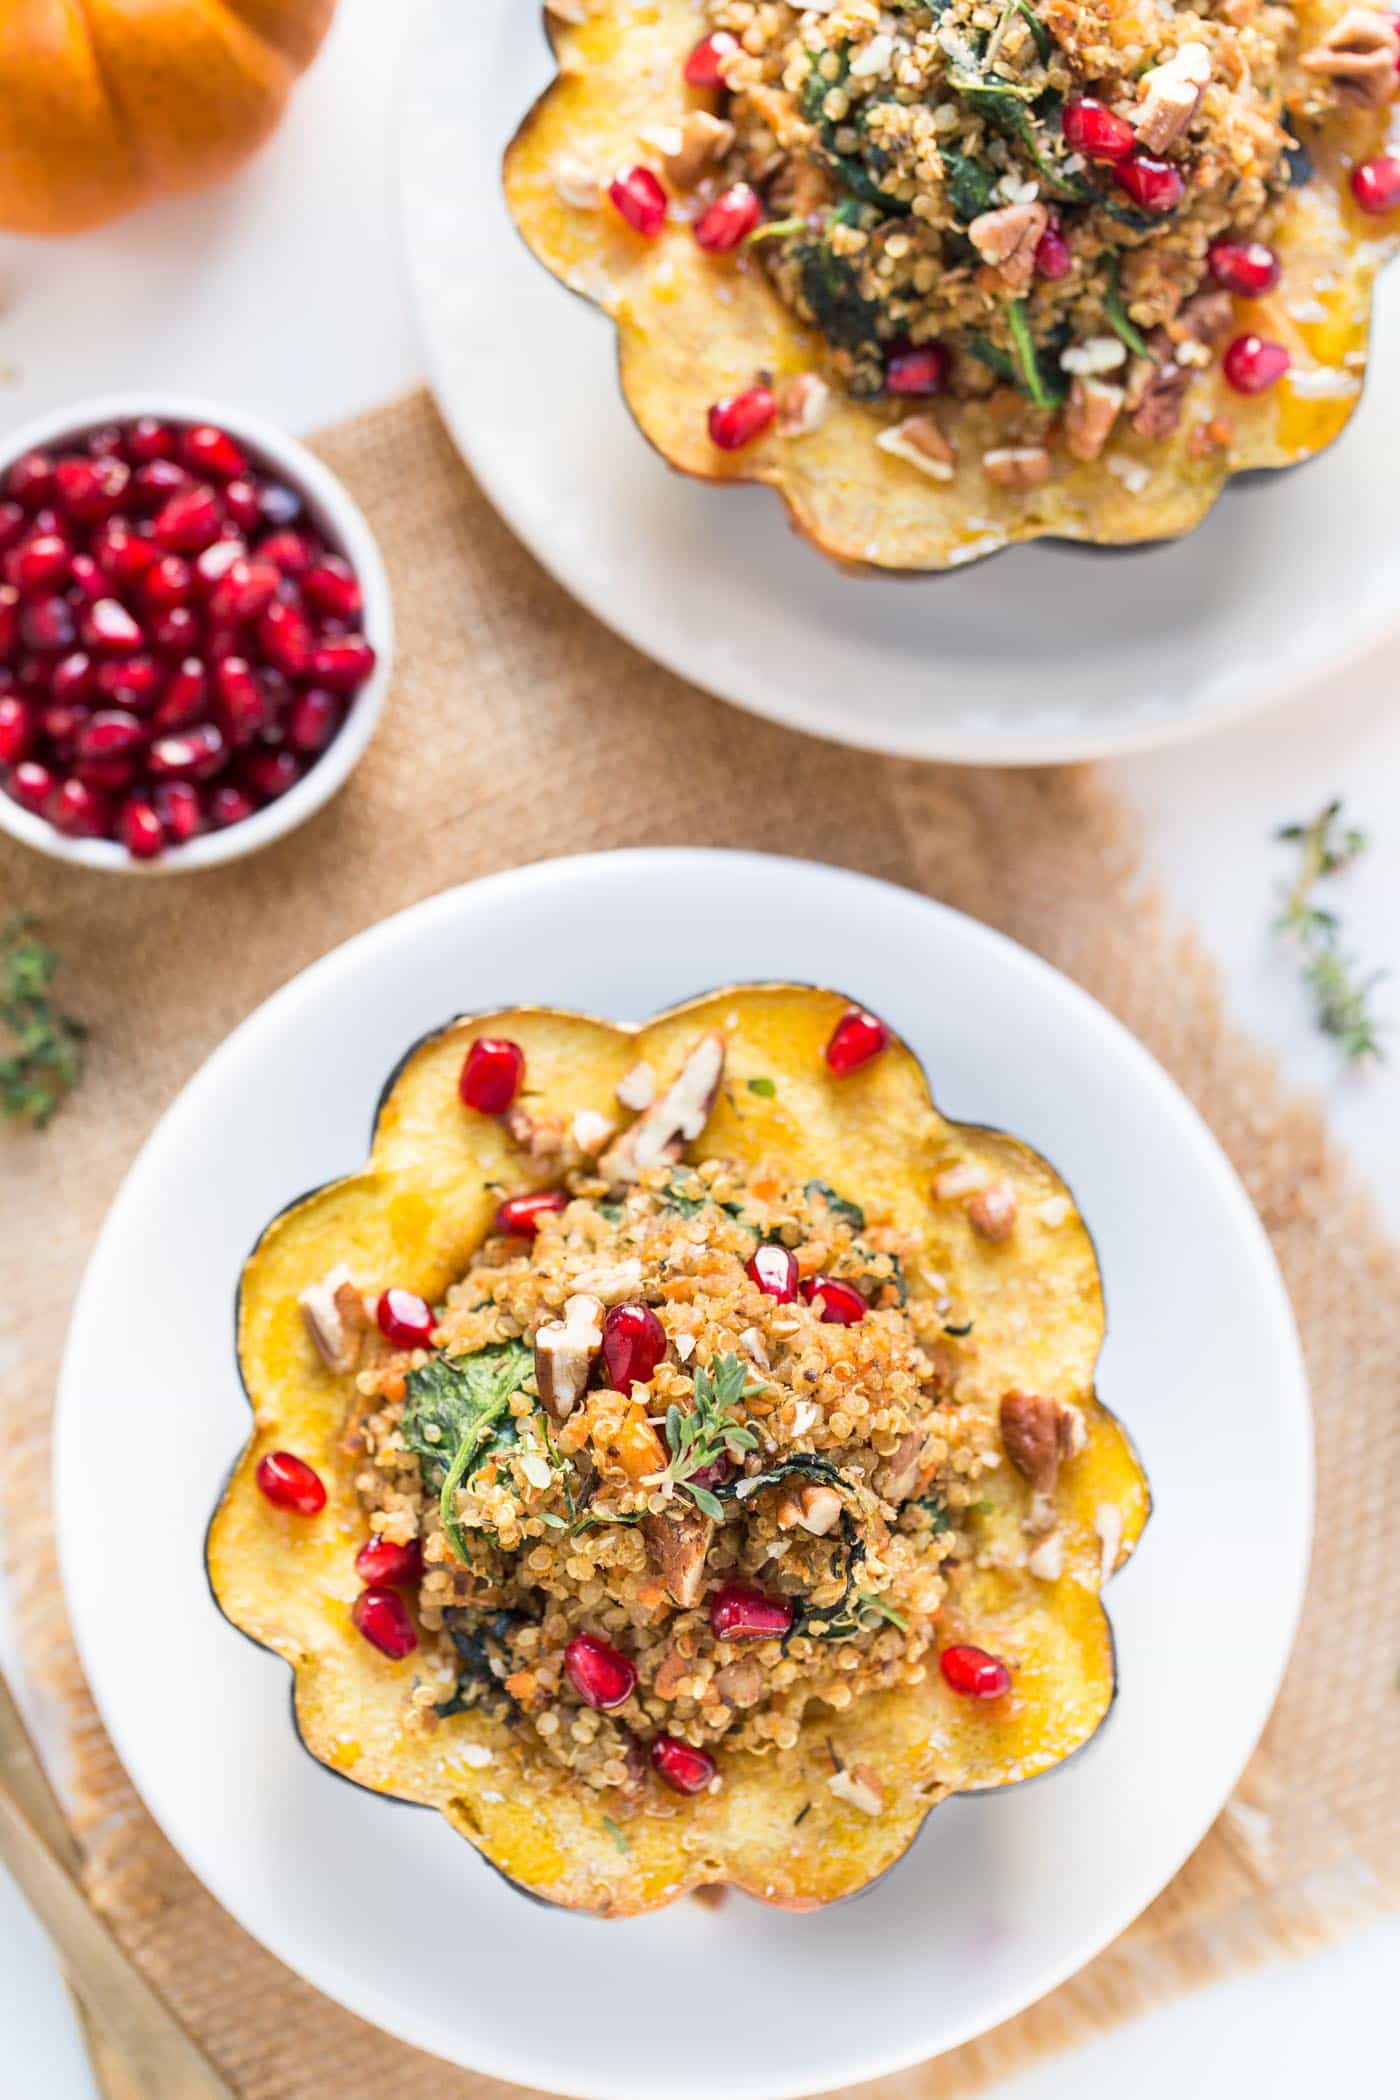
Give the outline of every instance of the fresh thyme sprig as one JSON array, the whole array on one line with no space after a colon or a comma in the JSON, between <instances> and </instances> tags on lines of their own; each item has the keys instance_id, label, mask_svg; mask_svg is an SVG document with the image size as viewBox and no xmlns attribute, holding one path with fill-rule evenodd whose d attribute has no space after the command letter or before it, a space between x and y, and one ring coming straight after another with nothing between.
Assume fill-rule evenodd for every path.
<instances>
[{"instance_id":1,"label":"fresh thyme sprig","mask_svg":"<svg viewBox=\"0 0 1400 2100\"><path fill-rule=\"evenodd\" d=\"M654 1484L685 1492L704 1514L719 1522L725 1513L719 1499L693 1476L729 1457L758 1449L757 1433L744 1422L738 1410L743 1401L765 1390L763 1381L752 1381L748 1368L736 1355L727 1352L714 1358L709 1368L697 1368L694 1379L694 1404L688 1413L674 1403L668 1408L665 1425L670 1461Z\"/></svg>"},{"instance_id":2,"label":"fresh thyme sprig","mask_svg":"<svg viewBox=\"0 0 1400 2100\"><path fill-rule=\"evenodd\" d=\"M12 1037L16 1048L0 1056L0 1114L42 1130L76 1085L82 1072L86 1028L55 1005L48 990L59 966L58 953L37 938L34 919L16 915L0 931L0 1029Z\"/></svg>"},{"instance_id":3,"label":"fresh thyme sprig","mask_svg":"<svg viewBox=\"0 0 1400 2100\"><path fill-rule=\"evenodd\" d=\"M1380 970L1357 976L1357 959L1341 947L1339 916L1312 901L1316 883L1347 870L1367 848L1367 836L1361 829L1341 823L1341 799L1333 799L1310 822L1282 826L1275 836L1300 848L1300 863L1294 880L1282 890L1275 931L1294 940L1303 957L1303 977L1313 997L1317 1023L1322 1032L1335 1039L1351 1062L1382 1058L1381 1027L1371 1009L1371 993L1386 973Z\"/></svg>"}]
</instances>

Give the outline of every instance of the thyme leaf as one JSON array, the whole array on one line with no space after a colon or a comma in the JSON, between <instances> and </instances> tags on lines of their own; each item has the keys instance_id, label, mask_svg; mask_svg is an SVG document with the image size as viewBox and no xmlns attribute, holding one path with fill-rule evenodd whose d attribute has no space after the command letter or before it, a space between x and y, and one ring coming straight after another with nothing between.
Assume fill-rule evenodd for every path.
<instances>
[{"instance_id":1,"label":"thyme leaf","mask_svg":"<svg viewBox=\"0 0 1400 2100\"><path fill-rule=\"evenodd\" d=\"M1366 849L1368 840L1361 828L1343 824L1341 799L1332 799L1311 821L1281 826L1276 838L1299 847L1300 861L1294 880L1282 888L1274 930L1292 942L1302 957L1302 976L1312 995L1316 1022L1322 1033L1336 1040L1352 1063L1383 1059L1382 1026L1371 1009L1371 994L1386 972L1374 971L1358 975L1357 959L1342 947L1339 916L1313 901L1317 883L1346 871Z\"/></svg>"},{"instance_id":2,"label":"thyme leaf","mask_svg":"<svg viewBox=\"0 0 1400 2100\"><path fill-rule=\"evenodd\" d=\"M665 1428L670 1460L653 1484L686 1493L703 1513L719 1521L724 1511L712 1491L693 1477L729 1456L758 1449L758 1437L739 1412L743 1401L765 1390L764 1382L752 1380L748 1368L733 1352L716 1356L708 1368L700 1367L695 1371L693 1405L689 1413L674 1404L667 1409Z\"/></svg>"},{"instance_id":3,"label":"thyme leaf","mask_svg":"<svg viewBox=\"0 0 1400 2100\"><path fill-rule=\"evenodd\" d=\"M15 1048L0 1055L0 1115L42 1130L80 1080L87 1032L82 1023L60 1010L49 991L59 965L58 953L37 937L36 923L30 916L16 915L0 931L0 1030L13 1039Z\"/></svg>"}]
</instances>

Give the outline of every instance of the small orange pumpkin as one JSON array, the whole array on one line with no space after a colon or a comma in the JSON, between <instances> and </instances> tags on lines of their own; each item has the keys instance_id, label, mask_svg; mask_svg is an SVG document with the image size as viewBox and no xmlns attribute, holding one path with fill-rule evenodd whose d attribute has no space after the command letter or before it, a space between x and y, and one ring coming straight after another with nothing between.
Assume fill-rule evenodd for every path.
<instances>
[{"instance_id":1,"label":"small orange pumpkin","mask_svg":"<svg viewBox=\"0 0 1400 2100\"><path fill-rule=\"evenodd\" d=\"M329 26L336 0L4 0L0 22L0 228L32 234L74 233L120 215L159 195L191 190L224 177L275 128L297 77L312 60Z\"/></svg>"}]
</instances>

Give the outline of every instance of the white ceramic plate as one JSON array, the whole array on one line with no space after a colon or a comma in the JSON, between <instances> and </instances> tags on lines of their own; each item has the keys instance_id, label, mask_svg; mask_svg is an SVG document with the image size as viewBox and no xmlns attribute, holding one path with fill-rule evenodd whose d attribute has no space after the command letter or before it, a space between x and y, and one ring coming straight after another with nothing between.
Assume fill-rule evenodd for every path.
<instances>
[{"instance_id":1,"label":"white ceramic plate","mask_svg":"<svg viewBox=\"0 0 1400 2100\"><path fill-rule=\"evenodd\" d=\"M1012 2014L1090 1958L1157 1893L1217 1813L1262 1727L1290 1644L1307 1560L1311 1494L1308 1407L1291 1315L1265 1237L1222 1154L1181 1095L1117 1023L1058 974L983 926L904 891L822 866L700 851L652 851L540 864L426 901L339 949L284 988L226 1042L168 1112L130 1174L94 1253L68 1339L57 1426L57 1499L64 1578L85 1667L121 1757L168 1837L236 1918L294 1968L352 2009L424 2048L496 2076L601 2100L765 2100L867 2078L942 2050ZM1099 1241L1111 1318L1101 1389L1139 1443L1158 1502L1142 1548L1108 1593L1121 1655L1121 1698L1090 1749L1039 1784L939 1808L906 1861L858 1901L799 1917L735 1898L716 1912L689 1901L650 1918L605 1926L529 1902L505 1886L442 1821L337 1781L296 1745L284 1664L241 1639L216 1612L201 1570L204 1527L249 1423L232 1356L232 1298L241 1263L264 1223L300 1191L361 1165L379 1087L406 1044L458 1011L534 1000L635 1019L701 988L773 976L835 983L886 1014L923 1058L947 1114L1011 1127L1065 1172Z\"/></svg>"},{"instance_id":2,"label":"white ceramic plate","mask_svg":"<svg viewBox=\"0 0 1400 2100\"><path fill-rule=\"evenodd\" d=\"M458 444L498 509L544 565L598 617L654 658L722 697L801 730L909 756L972 763L1035 763L1100 757L1199 732L1296 692L1394 629L1400 582L1400 517L1389 495L1400 460L1400 395L1384 365L1400 300L1400 266L1380 300L1376 368L1367 400L1337 448L1309 467L1234 488L1195 535L1173 547L1115 556L1040 545L934 580L856 578L841 573L788 531L780 501L767 489L711 489L673 475L645 443L620 402L611 323L553 281L515 235L500 194L500 158L513 127L552 72L534 0L442 0L408 54L401 101L403 214L407 255L435 391Z\"/></svg>"}]
</instances>

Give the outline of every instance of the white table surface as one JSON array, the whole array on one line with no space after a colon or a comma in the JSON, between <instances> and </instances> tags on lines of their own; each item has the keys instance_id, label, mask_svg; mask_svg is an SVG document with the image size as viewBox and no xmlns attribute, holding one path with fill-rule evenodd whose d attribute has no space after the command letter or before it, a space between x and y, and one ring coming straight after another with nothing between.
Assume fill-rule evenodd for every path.
<instances>
[{"instance_id":1,"label":"white table surface","mask_svg":"<svg viewBox=\"0 0 1400 2100\"><path fill-rule=\"evenodd\" d=\"M422 366L396 248L392 94L399 53L432 0L344 0L328 47L275 141L239 179L205 196L157 208L74 244L0 242L0 429L77 395L147 385L227 397L301 431L372 404L414 383ZM1268 935L1273 886L1291 864L1271 831L1339 793L1374 841L1339 893L1352 943L1369 962L1394 973L1377 1003L1400 1028L1400 741L1400 634L1390 647L1272 715L1208 739L1118 764L1112 770L1143 816L1151 868L1177 911L1201 930L1224 970L1231 1012L1276 1051L1291 1078L1324 1094L1332 1130L1350 1149L1393 1229L1400 1231L1400 1095L1394 1064L1357 1075L1314 1033L1295 970ZM1177 2100L1185 2083L1209 2100L1252 2087L1267 2064L1270 2100L1312 2100L1321 2083L1349 2091L1393 2055L1393 1997L1400 1961L1400 1921L1390 1921L1320 1956L1201 1992L999 2089L1007 2100L1046 2100L1132 2089L1140 2100ZM92 2084L40 1935L0 1876L0 2100L91 2100ZM0 1661L16 1666L0 1595ZM463 243L470 241L470 199L462 199Z\"/></svg>"}]
</instances>

